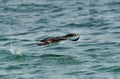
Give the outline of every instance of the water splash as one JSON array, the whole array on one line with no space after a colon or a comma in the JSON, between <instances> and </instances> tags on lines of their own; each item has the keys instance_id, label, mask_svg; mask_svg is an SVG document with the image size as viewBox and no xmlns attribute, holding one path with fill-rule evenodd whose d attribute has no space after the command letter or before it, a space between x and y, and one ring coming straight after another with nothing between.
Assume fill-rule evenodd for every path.
<instances>
[{"instance_id":1,"label":"water splash","mask_svg":"<svg viewBox=\"0 0 120 79\"><path fill-rule=\"evenodd\" d=\"M11 54L13 55L22 56L23 54L22 49L21 51L21 46L14 46L12 42L12 40L10 44L10 49L9 49Z\"/></svg>"}]
</instances>

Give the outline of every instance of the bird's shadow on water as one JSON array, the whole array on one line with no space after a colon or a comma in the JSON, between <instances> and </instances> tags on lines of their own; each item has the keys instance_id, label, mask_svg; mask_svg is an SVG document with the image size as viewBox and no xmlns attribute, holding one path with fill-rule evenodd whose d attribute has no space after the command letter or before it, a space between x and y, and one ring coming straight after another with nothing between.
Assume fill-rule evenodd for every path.
<instances>
[{"instance_id":1,"label":"bird's shadow on water","mask_svg":"<svg viewBox=\"0 0 120 79\"><path fill-rule=\"evenodd\" d=\"M83 62L80 62L77 58L77 57L69 55L65 55L53 54L42 54L44 55L37 56L33 56L31 57L39 58L42 64L50 65L48 64L52 65L50 64L59 65L68 65L75 64L73 65L77 64L81 64Z\"/></svg>"}]
</instances>

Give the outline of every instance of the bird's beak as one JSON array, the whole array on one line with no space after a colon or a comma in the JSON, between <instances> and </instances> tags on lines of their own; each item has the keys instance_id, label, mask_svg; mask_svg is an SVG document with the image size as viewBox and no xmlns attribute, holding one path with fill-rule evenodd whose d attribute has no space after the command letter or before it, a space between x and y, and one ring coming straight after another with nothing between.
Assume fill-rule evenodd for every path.
<instances>
[{"instance_id":1,"label":"bird's beak","mask_svg":"<svg viewBox=\"0 0 120 79\"><path fill-rule=\"evenodd\" d=\"M80 34L76 34L76 36L80 36Z\"/></svg>"}]
</instances>

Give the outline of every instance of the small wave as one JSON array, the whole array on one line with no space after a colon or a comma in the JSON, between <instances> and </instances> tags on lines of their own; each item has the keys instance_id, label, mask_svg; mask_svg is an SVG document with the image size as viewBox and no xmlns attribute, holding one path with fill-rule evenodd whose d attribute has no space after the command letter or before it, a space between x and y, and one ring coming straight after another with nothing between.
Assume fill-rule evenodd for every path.
<instances>
[{"instance_id":1,"label":"small wave","mask_svg":"<svg viewBox=\"0 0 120 79\"><path fill-rule=\"evenodd\" d=\"M59 27L68 27L66 26L71 27L83 27L85 25L82 24L70 23L68 24L67 24Z\"/></svg>"},{"instance_id":2,"label":"small wave","mask_svg":"<svg viewBox=\"0 0 120 79\"><path fill-rule=\"evenodd\" d=\"M9 66L4 69L8 70L12 70L21 69L21 67L15 66Z\"/></svg>"},{"instance_id":3,"label":"small wave","mask_svg":"<svg viewBox=\"0 0 120 79\"><path fill-rule=\"evenodd\" d=\"M22 12L23 13L23 12L39 12L39 11L45 11L45 10L49 10L49 9L55 9L57 6L51 5L51 4L33 4L33 3L32 4L17 4L17 5L8 5L6 7L2 8L2 11L7 11L7 12ZM55 10L54 10L55 11ZM56 11L57 11L57 10Z\"/></svg>"},{"instance_id":4,"label":"small wave","mask_svg":"<svg viewBox=\"0 0 120 79\"><path fill-rule=\"evenodd\" d=\"M117 5L120 6L120 2L109 2L111 3L107 3L107 5L113 6Z\"/></svg>"},{"instance_id":5,"label":"small wave","mask_svg":"<svg viewBox=\"0 0 120 79\"><path fill-rule=\"evenodd\" d=\"M118 43L114 46L120 47L120 43Z\"/></svg>"},{"instance_id":6,"label":"small wave","mask_svg":"<svg viewBox=\"0 0 120 79\"><path fill-rule=\"evenodd\" d=\"M100 71L113 72L119 72L120 71L120 67L118 66L109 66L111 67L99 66L101 67L96 67L95 69L96 71Z\"/></svg>"},{"instance_id":7,"label":"small wave","mask_svg":"<svg viewBox=\"0 0 120 79\"><path fill-rule=\"evenodd\" d=\"M103 43L98 44L100 45L113 45L118 43L116 42L107 42Z\"/></svg>"},{"instance_id":8,"label":"small wave","mask_svg":"<svg viewBox=\"0 0 120 79\"><path fill-rule=\"evenodd\" d=\"M72 71L74 72L64 73L67 75L74 75L72 74L76 75L83 74L81 73L86 73L86 71Z\"/></svg>"},{"instance_id":9,"label":"small wave","mask_svg":"<svg viewBox=\"0 0 120 79\"><path fill-rule=\"evenodd\" d=\"M116 25L118 26L111 27L112 30L120 29L120 25Z\"/></svg>"},{"instance_id":10,"label":"small wave","mask_svg":"<svg viewBox=\"0 0 120 79\"><path fill-rule=\"evenodd\" d=\"M85 50L86 52L89 51L89 52L101 50L101 48L90 48Z\"/></svg>"}]
</instances>

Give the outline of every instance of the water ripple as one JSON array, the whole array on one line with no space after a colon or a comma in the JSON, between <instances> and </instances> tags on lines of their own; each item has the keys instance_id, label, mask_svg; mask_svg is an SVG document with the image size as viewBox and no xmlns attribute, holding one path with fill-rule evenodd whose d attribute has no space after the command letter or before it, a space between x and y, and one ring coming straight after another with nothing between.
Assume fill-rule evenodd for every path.
<instances>
[{"instance_id":1,"label":"water ripple","mask_svg":"<svg viewBox=\"0 0 120 79\"><path fill-rule=\"evenodd\" d=\"M119 43L120 37L120 25L119 20L120 22L119 15L120 11L119 6L120 2L113 0L92 0L88 1L84 0L43 0L1 0L0 11L0 68L0 75L1 79L11 79L15 78L16 79L49 79L119 79L119 73L120 69L119 65L120 61L119 62L120 57L119 53L120 41ZM69 41L65 41L58 43L51 44L46 46L37 46L35 40L39 38L40 40L48 37L52 37L65 35L68 33L76 33L80 34L80 38L77 42ZM12 40L15 47L20 48L21 45L21 50L25 52L23 56L11 55L11 52L9 50L11 44L10 41Z\"/></svg>"}]
</instances>

